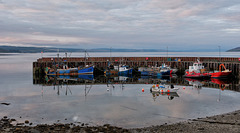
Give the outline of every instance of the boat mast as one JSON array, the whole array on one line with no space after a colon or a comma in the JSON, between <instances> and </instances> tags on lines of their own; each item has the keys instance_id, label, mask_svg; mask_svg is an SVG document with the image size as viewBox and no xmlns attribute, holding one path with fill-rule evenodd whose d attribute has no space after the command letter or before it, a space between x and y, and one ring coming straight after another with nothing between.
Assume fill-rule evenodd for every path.
<instances>
[{"instance_id":1,"label":"boat mast","mask_svg":"<svg viewBox=\"0 0 240 133\"><path fill-rule=\"evenodd\" d=\"M58 68L59 66L59 48L58 50L57 56L58 60Z\"/></svg>"},{"instance_id":2,"label":"boat mast","mask_svg":"<svg viewBox=\"0 0 240 133\"><path fill-rule=\"evenodd\" d=\"M111 51L112 47L110 47L110 63L111 61Z\"/></svg>"},{"instance_id":3,"label":"boat mast","mask_svg":"<svg viewBox=\"0 0 240 133\"><path fill-rule=\"evenodd\" d=\"M85 54L84 59L85 57L84 67L86 67L86 48L85 50Z\"/></svg>"}]
</instances>

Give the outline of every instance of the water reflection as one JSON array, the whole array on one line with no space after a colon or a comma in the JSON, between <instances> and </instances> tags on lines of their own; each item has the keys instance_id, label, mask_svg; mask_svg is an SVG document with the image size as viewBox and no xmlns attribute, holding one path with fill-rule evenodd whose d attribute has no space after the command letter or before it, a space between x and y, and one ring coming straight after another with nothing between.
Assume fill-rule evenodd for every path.
<instances>
[{"instance_id":1,"label":"water reflection","mask_svg":"<svg viewBox=\"0 0 240 133\"><path fill-rule=\"evenodd\" d=\"M216 79L202 80L186 78L182 78L175 75L173 76L156 77L142 76L138 77L132 76L101 76L95 77L92 75L85 75L71 76L64 75L60 76L47 76L43 78L39 77L33 77L33 84L37 84L49 86L60 85L66 85L64 84L71 85L83 85L87 83L88 84L121 84L123 89L124 88L124 84L158 84L162 83L167 84L181 85L186 86L192 86L192 88L196 90L197 90L199 94L202 87L218 88L222 90L227 89L229 90L240 91L238 87L239 82L238 80L226 79Z\"/></svg>"},{"instance_id":2,"label":"water reflection","mask_svg":"<svg viewBox=\"0 0 240 133\"><path fill-rule=\"evenodd\" d=\"M233 83L234 81L230 79L218 79L212 78L209 80L203 80L195 79L185 78L185 79L192 88L198 90L199 94L203 86L214 86L214 88L217 88L223 91L225 89L231 87L228 85L233 84L235 83Z\"/></svg>"}]
</instances>

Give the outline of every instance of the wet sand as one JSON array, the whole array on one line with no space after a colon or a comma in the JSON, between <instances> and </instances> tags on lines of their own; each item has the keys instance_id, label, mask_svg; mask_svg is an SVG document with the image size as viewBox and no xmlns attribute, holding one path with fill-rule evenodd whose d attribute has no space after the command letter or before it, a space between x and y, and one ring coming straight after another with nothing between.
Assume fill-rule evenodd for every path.
<instances>
[{"instance_id":1,"label":"wet sand","mask_svg":"<svg viewBox=\"0 0 240 133\"><path fill-rule=\"evenodd\" d=\"M106 124L102 126L87 126L89 125L83 123L80 125L76 125L72 123L68 124L61 124L59 123L51 125L42 124L44 125L31 126L31 121L30 123L27 119L24 123L16 123L16 119L11 119L6 116L0 120L0 132L2 133L15 132L22 132L43 133L47 133L51 132L64 133L66 132L71 133L80 132L84 133L95 132L102 132L106 133L107 132L111 133L113 132L120 133L124 132L129 133L136 133L140 132L141 133L164 132L169 133L174 132L172 133L179 132L187 133L192 132L198 132L225 133L239 133L240 131L240 110L229 113L203 118L199 118L190 120L169 125L166 123L163 125L146 127L144 128L139 128L129 129L113 126ZM11 124L14 123L16 124Z\"/></svg>"}]
</instances>

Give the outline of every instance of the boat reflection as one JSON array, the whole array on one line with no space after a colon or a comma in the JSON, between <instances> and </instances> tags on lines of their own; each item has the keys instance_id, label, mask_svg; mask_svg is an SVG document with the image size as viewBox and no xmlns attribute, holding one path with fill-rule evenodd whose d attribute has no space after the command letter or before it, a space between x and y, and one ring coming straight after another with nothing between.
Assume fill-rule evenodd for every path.
<instances>
[{"instance_id":1,"label":"boat reflection","mask_svg":"<svg viewBox=\"0 0 240 133\"><path fill-rule=\"evenodd\" d=\"M190 86L191 85L194 90L195 88L198 92L199 93L203 86L208 87L214 88L218 88L223 91L224 89L229 88L229 84L231 84L232 80L228 79L218 79L212 78L208 80L201 80L197 79L185 78L185 82L186 80Z\"/></svg>"},{"instance_id":2,"label":"boat reflection","mask_svg":"<svg viewBox=\"0 0 240 133\"><path fill-rule=\"evenodd\" d=\"M34 77L33 80L33 84L38 85L50 86L59 85L85 85L85 83L92 84L92 85L97 84L120 84L124 86L123 84L159 84L163 83L166 84L170 84L186 86L192 86L192 89L195 89L199 91L204 87L213 88L219 88L222 90L227 89L229 90L240 91L238 86L239 82L239 80L226 79L215 79L203 80L187 78L184 78L176 76L164 76L160 77L144 76L116 76L112 75L108 76L100 76L96 77L93 75L80 75L74 76L66 75L62 75L60 76L48 76L40 78L41 77Z\"/></svg>"},{"instance_id":3,"label":"boat reflection","mask_svg":"<svg viewBox=\"0 0 240 133\"><path fill-rule=\"evenodd\" d=\"M58 76L46 76L46 80L47 82L55 80L66 82L69 81L75 81L88 80L92 80L90 81L94 80L94 76L92 75L80 75L76 76L64 75L60 75Z\"/></svg>"},{"instance_id":4,"label":"boat reflection","mask_svg":"<svg viewBox=\"0 0 240 133\"><path fill-rule=\"evenodd\" d=\"M198 90L202 89L202 87L205 83L207 81L194 79L186 78L185 80L189 82L189 85L193 86L194 89L198 89Z\"/></svg>"},{"instance_id":5,"label":"boat reflection","mask_svg":"<svg viewBox=\"0 0 240 133\"><path fill-rule=\"evenodd\" d=\"M211 78L211 82L215 84L218 84L219 85L219 89L223 90L222 91L227 87L228 87L231 82L230 80L224 79L219 79Z\"/></svg>"},{"instance_id":6,"label":"boat reflection","mask_svg":"<svg viewBox=\"0 0 240 133\"><path fill-rule=\"evenodd\" d=\"M157 97L161 96L159 95L167 97L169 100L173 100L175 97L179 97L180 96L176 93L178 92L159 92L158 92L153 91L149 93L152 93L153 100L155 101Z\"/></svg>"}]
</instances>

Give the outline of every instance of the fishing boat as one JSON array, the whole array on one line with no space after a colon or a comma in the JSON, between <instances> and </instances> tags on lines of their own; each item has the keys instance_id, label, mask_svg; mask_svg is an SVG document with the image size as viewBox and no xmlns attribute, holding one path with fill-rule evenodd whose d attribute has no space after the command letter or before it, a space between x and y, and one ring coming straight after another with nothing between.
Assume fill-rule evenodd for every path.
<instances>
[{"instance_id":1,"label":"fishing boat","mask_svg":"<svg viewBox=\"0 0 240 133\"><path fill-rule=\"evenodd\" d=\"M133 68L128 67L130 66L124 65L120 65L118 66L114 66L114 69L118 71L118 75L132 75L133 69Z\"/></svg>"},{"instance_id":2,"label":"fishing boat","mask_svg":"<svg viewBox=\"0 0 240 133\"><path fill-rule=\"evenodd\" d=\"M228 69L225 69L227 68L223 65L225 64L221 64L219 67L219 71L214 71L213 73L209 73L211 74L211 78L228 78L232 73L233 72ZM224 69L224 71L221 70L222 66Z\"/></svg>"},{"instance_id":3,"label":"fishing boat","mask_svg":"<svg viewBox=\"0 0 240 133\"><path fill-rule=\"evenodd\" d=\"M157 68L155 67L139 67L138 70L139 73L140 71L141 76L153 76L155 71L156 71ZM158 69L159 69L159 68L158 67Z\"/></svg>"},{"instance_id":4,"label":"fishing boat","mask_svg":"<svg viewBox=\"0 0 240 133\"><path fill-rule=\"evenodd\" d=\"M59 68L55 69L54 68L46 67L45 71L46 75L72 75L70 76L79 75L93 75L94 70L94 66L79 67L75 68L68 68L68 66L67 65L63 65L63 68Z\"/></svg>"},{"instance_id":5,"label":"fishing boat","mask_svg":"<svg viewBox=\"0 0 240 133\"><path fill-rule=\"evenodd\" d=\"M163 71L167 71L170 70L170 74L174 74L179 70L175 68L172 68L164 63L163 62L161 69L163 69Z\"/></svg>"},{"instance_id":6,"label":"fishing boat","mask_svg":"<svg viewBox=\"0 0 240 133\"><path fill-rule=\"evenodd\" d=\"M203 62L200 62L197 58L197 62L194 63L193 66L189 66L189 69L186 70L185 73L184 77L187 78L191 78L204 79L208 79L212 76L207 72L206 72L202 63Z\"/></svg>"},{"instance_id":7,"label":"fishing boat","mask_svg":"<svg viewBox=\"0 0 240 133\"><path fill-rule=\"evenodd\" d=\"M171 68L166 65L165 64L164 62L160 68L160 73L158 74L163 75L170 75L170 71L172 71L169 69Z\"/></svg>"},{"instance_id":8,"label":"fishing boat","mask_svg":"<svg viewBox=\"0 0 240 133\"><path fill-rule=\"evenodd\" d=\"M72 75L70 76L79 75L93 75L94 70L94 66L92 66L86 65L86 57L87 53L85 50L85 59L84 66L75 67L71 68L68 67L67 63L67 59L62 62L61 63L61 67L59 61L58 64L52 65L54 66L53 68L47 67L46 67L45 71L46 75ZM67 57L67 53L65 53L66 55L66 59ZM59 59L59 52L58 54L57 53Z\"/></svg>"},{"instance_id":9,"label":"fishing boat","mask_svg":"<svg viewBox=\"0 0 240 133\"><path fill-rule=\"evenodd\" d=\"M170 76L170 75L175 73L179 70L177 69L170 68L170 66L169 66L164 63L163 63L161 67L159 69L159 73L158 71L157 76L161 76L159 75L164 76Z\"/></svg>"}]
</instances>

